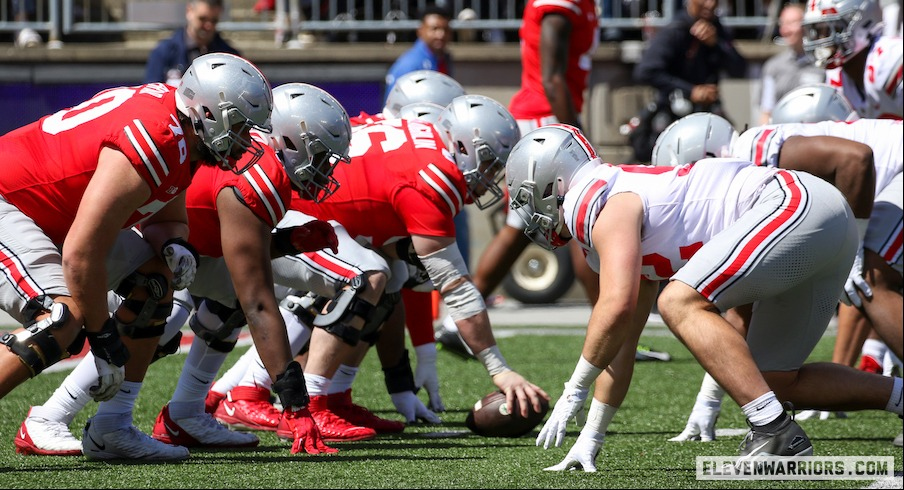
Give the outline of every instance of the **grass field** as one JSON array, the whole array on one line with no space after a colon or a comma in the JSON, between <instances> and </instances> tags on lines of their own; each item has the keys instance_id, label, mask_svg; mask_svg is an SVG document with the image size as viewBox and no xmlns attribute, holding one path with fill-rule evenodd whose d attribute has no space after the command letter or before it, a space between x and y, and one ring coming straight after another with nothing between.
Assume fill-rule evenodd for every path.
<instances>
[{"instance_id":1,"label":"grass field","mask_svg":"<svg viewBox=\"0 0 904 490\"><path fill-rule=\"evenodd\" d=\"M13 439L30 405L43 403L67 373L47 373L24 384L0 401L0 488L560 488L864 488L868 481L698 481L695 477L695 455L734 456L742 436L723 436L713 443L674 443L666 440L682 430L703 372L687 350L675 338L645 336L641 341L673 354L671 363L638 363L629 397L611 425L595 474L545 472L541 469L561 461L579 431L573 426L563 447L545 450L534 445L536 433L517 439L491 439L472 435L463 424L472 403L493 389L483 367L477 361L466 361L440 351L439 366L443 398L448 409L440 426L411 426L403 433L363 442L334 444L341 452L327 456L289 455L289 446L270 433L261 433L261 445L253 450L231 451L194 450L188 461L172 464L118 464L91 462L82 457L25 457L14 453ZM813 441L817 456L894 456L896 472L902 470L902 453L889 442L902 429L900 418L885 412L859 412L846 419L800 421ZM498 341L513 368L544 388L556 401L575 364L583 338L563 335L539 336L521 335ZM156 363L148 376L135 411L136 426L150 433L157 412L173 391L184 356L179 354ZM383 377L374 355L367 358L353 389L355 400L385 417L399 419L384 388ZM717 428L745 428L742 412L727 399ZM834 338L824 338L811 358L815 360L829 360ZM77 437L81 437L81 427L97 405L90 405L72 424ZM244 351L242 347L231 354L227 367Z\"/></svg>"}]
</instances>

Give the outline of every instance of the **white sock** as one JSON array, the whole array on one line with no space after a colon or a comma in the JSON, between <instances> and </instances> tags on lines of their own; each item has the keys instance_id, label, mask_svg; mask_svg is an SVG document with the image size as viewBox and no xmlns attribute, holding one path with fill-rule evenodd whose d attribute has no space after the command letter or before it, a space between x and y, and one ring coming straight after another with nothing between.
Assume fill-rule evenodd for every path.
<instances>
[{"instance_id":1,"label":"white sock","mask_svg":"<svg viewBox=\"0 0 904 490\"><path fill-rule=\"evenodd\" d=\"M160 338L158 343L162 346L169 342L186 324L193 307L193 301L187 289L174 292L174 299L172 311L166 321L164 332Z\"/></svg>"},{"instance_id":2,"label":"white sock","mask_svg":"<svg viewBox=\"0 0 904 490\"><path fill-rule=\"evenodd\" d=\"M875 339L868 339L864 342L861 355L868 355L872 357L881 364L883 362L885 353L889 349L881 340Z\"/></svg>"},{"instance_id":3,"label":"white sock","mask_svg":"<svg viewBox=\"0 0 904 490\"><path fill-rule=\"evenodd\" d=\"M170 414L173 419L182 418L203 413L206 396L219 370L229 354L210 348L204 340L195 337L184 365L170 403Z\"/></svg>"},{"instance_id":4,"label":"white sock","mask_svg":"<svg viewBox=\"0 0 904 490\"><path fill-rule=\"evenodd\" d=\"M270 389L272 384L272 380L261 359L256 349L253 349L248 352L254 354L248 358L244 375L240 381L238 386L253 387L260 387Z\"/></svg>"},{"instance_id":5,"label":"white sock","mask_svg":"<svg viewBox=\"0 0 904 490\"><path fill-rule=\"evenodd\" d=\"M309 396L317 396L326 395L330 384L331 380L323 376L313 374L305 373L305 380L306 386Z\"/></svg>"},{"instance_id":6,"label":"white sock","mask_svg":"<svg viewBox=\"0 0 904 490\"><path fill-rule=\"evenodd\" d=\"M310 340L312 333L311 327L306 325L293 313L282 307L279 309L286 325L289 342L291 351L294 355L301 351L302 347Z\"/></svg>"},{"instance_id":7,"label":"white sock","mask_svg":"<svg viewBox=\"0 0 904 490\"><path fill-rule=\"evenodd\" d=\"M212 386L211 390L222 394L226 393L237 386L243 386L242 381L246 375L251 366L255 363L255 359L259 360L256 348L252 345Z\"/></svg>"},{"instance_id":8,"label":"white sock","mask_svg":"<svg viewBox=\"0 0 904 490\"><path fill-rule=\"evenodd\" d=\"M117 392L112 399L99 403L96 417L107 416L115 416L128 414L130 418L138 395L142 386L142 382L136 382L124 381Z\"/></svg>"},{"instance_id":9,"label":"white sock","mask_svg":"<svg viewBox=\"0 0 904 490\"><path fill-rule=\"evenodd\" d=\"M759 426L765 425L777 419L784 411L783 407L778 401L773 392L770 391L741 407L743 412L752 425Z\"/></svg>"},{"instance_id":10,"label":"white sock","mask_svg":"<svg viewBox=\"0 0 904 490\"><path fill-rule=\"evenodd\" d=\"M360 368L343 364L340 365L332 379L326 394L342 393L350 389Z\"/></svg>"},{"instance_id":11,"label":"white sock","mask_svg":"<svg viewBox=\"0 0 904 490\"><path fill-rule=\"evenodd\" d=\"M448 331L453 332L458 332L458 328L455 322L450 315L446 315L443 320L443 328Z\"/></svg>"},{"instance_id":12,"label":"white sock","mask_svg":"<svg viewBox=\"0 0 904 490\"><path fill-rule=\"evenodd\" d=\"M593 397L590 407L585 425L583 430L593 430L600 434L605 434L611 421L618 410L618 407L611 406L607 404L600 402Z\"/></svg>"},{"instance_id":13,"label":"white sock","mask_svg":"<svg viewBox=\"0 0 904 490\"><path fill-rule=\"evenodd\" d=\"M33 407L31 414L35 416L39 416L46 419L61 422L69 426L77 413L93 400L87 390L97 379L97 373L93 354L89 351L51 396L42 407Z\"/></svg>"},{"instance_id":14,"label":"white sock","mask_svg":"<svg viewBox=\"0 0 904 490\"><path fill-rule=\"evenodd\" d=\"M904 402L902 402L902 393L904 393L904 385L902 385L902 377L895 377L892 393L886 407L886 411L892 412L900 416L903 412L904 408Z\"/></svg>"},{"instance_id":15,"label":"white sock","mask_svg":"<svg viewBox=\"0 0 904 490\"><path fill-rule=\"evenodd\" d=\"M887 349L883 362L883 375L887 376L891 376L893 373L896 366L900 371L902 367L902 361L899 359L897 357L891 349Z\"/></svg>"}]
</instances>

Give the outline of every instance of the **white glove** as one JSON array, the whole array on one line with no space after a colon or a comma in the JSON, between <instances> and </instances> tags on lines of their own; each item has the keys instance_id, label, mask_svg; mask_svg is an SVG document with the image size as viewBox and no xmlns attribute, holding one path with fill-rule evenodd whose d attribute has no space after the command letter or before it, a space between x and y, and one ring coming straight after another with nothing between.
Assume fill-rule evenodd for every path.
<instances>
[{"instance_id":1,"label":"white glove","mask_svg":"<svg viewBox=\"0 0 904 490\"><path fill-rule=\"evenodd\" d=\"M564 392L556 403L554 409L539 433L536 442L536 446L543 444L544 449L548 449L554 437L556 447L560 446L565 436L568 422L574 417L579 426L583 425L585 417L584 404L590 390L574 388L566 381Z\"/></svg>"},{"instance_id":2,"label":"white glove","mask_svg":"<svg viewBox=\"0 0 904 490\"><path fill-rule=\"evenodd\" d=\"M417 388L425 388L428 394L429 400L429 408L435 412L445 412L445 407L439 393L439 383L436 363L437 359L437 351L435 343L428 343L415 347L417 362L414 375L414 381Z\"/></svg>"},{"instance_id":3,"label":"white glove","mask_svg":"<svg viewBox=\"0 0 904 490\"><path fill-rule=\"evenodd\" d=\"M862 301L856 290L860 290L866 298L871 298L873 294L870 287L863 277L862 265L863 261L863 248L861 244L858 250L853 263L852 268L844 285L844 293L841 298L841 301L848 306L853 306L858 308L862 307Z\"/></svg>"},{"instance_id":4,"label":"white glove","mask_svg":"<svg viewBox=\"0 0 904 490\"><path fill-rule=\"evenodd\" d=\"M162 254L168 266L173 273L173 288L176 290L181 290L186 288L191 284L195 277L199 260L197 254L188 242L181 239L173 239L166 242L162 250Z\"/></svg>"},{"instance_id":5,"label":"white glove","mask_svg":"<svg viewBox=\"0 0 904 490\"><path fill-rule=\"evenodd\" d=\"M694 441L710 442L715 440L715 426L720 412L721 402L713 402L719 405L707 405L696 402L683 432L668 440L673 442Z\"/></svg>"},{"instance_id":6,"label":"white glove","mask_svg":"<svg viewBox=\"0 0 904 490\"><path fill-rule=\"evenodd\" d=\"M124 380L124 367L112 364L97 356L93 356L96 369L97 369L97 378L96 383L89 387L88 392L93 399L98 402L111 400L114 397Z\"/></svg>"},{"instance_id":7,"label":"white glove","mask_svg":"<svg viewBox=\"0 0 904 490\"><path fill-rule=\"evenodd\" d=\"M582 430L577 440L562 461L555 465L543 469L546 471L554 471L575 470L580 469L586 472L596 472L597 470L595 461L604 442L605 435L594 431L588 431Z\"/></svg>"},{"instance_id":8,"label":"white glove","mask_svg":"<svg viewBox=\"0 0 904 490\"><path fill-rule=\"evenodd\" d=\"M392 401L398 412L404 416L407 423L414 423L419 420L434 424L438 424L442 423L441 419L434 413L428 410L412 390L390 394Z\"/></svg>"}]
</instances>

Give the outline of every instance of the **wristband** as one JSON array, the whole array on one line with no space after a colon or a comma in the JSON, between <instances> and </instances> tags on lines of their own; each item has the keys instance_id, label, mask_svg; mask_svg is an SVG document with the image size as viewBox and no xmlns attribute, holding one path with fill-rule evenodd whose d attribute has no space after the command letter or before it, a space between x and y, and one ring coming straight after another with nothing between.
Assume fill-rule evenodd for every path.
<instances>
[{"instance_id":1,"label":"wristband","mask_svg":"<svg viewBox=\"0 0 904 490\"><path fill-rule=\"evenodd\" d=\"M589 389L597 377L601 374L602 370L589 362L582 355L569 382L570 386L577 389Z\"/></svg>"},{"instance_id":2,"label":"wristband","mask_svg":"<svg viewBox=\"0 0 904 490\"><path fill-rule=\"evenodd\" d=\"M477 353L477 358L483 363L491 377L506 371L511 371L511 368L508 366L497 345L493 345Z\"/></svg>"},{"instance_id":3,"label":"wristband","mask_svg":"<svg viewBox=\"0 0 904 490\"><path fill-rule=\"evenodd\" d=\"M869 224L869 218L855 218L856 223L861 246L863 245L865 235L866 235Z\"/></svg>"}]
</instances>

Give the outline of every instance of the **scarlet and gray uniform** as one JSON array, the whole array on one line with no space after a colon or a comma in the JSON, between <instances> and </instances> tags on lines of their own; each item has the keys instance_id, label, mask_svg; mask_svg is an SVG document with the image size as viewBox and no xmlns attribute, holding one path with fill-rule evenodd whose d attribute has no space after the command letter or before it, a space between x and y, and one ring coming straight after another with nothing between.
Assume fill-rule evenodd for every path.
<instances>
[{"instance_id":1,"label":"scarlet and gray uniform","mask_svg":"<svg viewBox=\"0 0 904 490\"><path fill-rule=\"evenodd\" d=\"M60 248L74 220L86 188L96 169L101 150L107 146L123 153L151 190L150 196L128 219L107 261L107 289L112 289L126 276L153 256L153 251L131 228L160 209L187 188L192 179L187 147L177 113L174 89L158 83L139 86L108 89L77 106L62 110L0 137L0 243L0 306L21 322L21 310L29 299L42 295L69 295L62 271Z\"/></svg>"},{"instance_id":2,"label":"scarlet and gray uniform","mask_svg":"<svg viewBox=\"0 0 904 490\"><path fill-rule=\"evenodd\" d=\"M339 189L326 200L320 203L301 201L293 204L293 209L326 220L334 220L342 224L351 236L362 246L377 248L414 235L455 238L454 217L468 201L464 178L433 126L425 122L397 119L376 121L354 128L350 147L351 165L338 165L333 175L340 183ZM392 294L400 291L408 276L406 263L394 261L390 265L392 272L385 291Z\"/></svg>"},{"instance_id":3,"label":"scarlet and gray uniform","mask_svg":"<svg viewBox=\"0 0 904 490\"><path fill-rule=\"evenodd\" d=\"M609 197L626 191L638 195L643 202L644 218L641 229L642 277L651 280L677 280L689 285L723 311L733 307L754 303L754 313L746 339L760 370L790 370L800 367L821 337L830 320L851 267L858 243L853 214L838 189L808 173L758 167L739 159L706 159L679 167L625 166L601 165L569 188L563 206L567 228L588 254L589 265L599 271L599 257L590 240L591 231Z\"/></svg>"},{"instance_id":4,"label":"scarlet and gray uniform","mask_svg":"<svg viewBox=\"0 0 904 490\"><path fill-rule=\"evenodd\" d=\"M189 288L191 295L210 299L232 308L238 307L232 280L223 258L222 241L230 238L222 236L218 209L216 203L219 192L235 192L256 217L273 229L286 213L292 188L286 173L272 148L265 147L265 154L258 162L240 175L220 170L214 167L203 167L199 169L186 195L186 204L191 230L189 241L201 256L195 278ZM242 160L252 157L246 153Z\"/></svg>"},{"instance_id":5,"label":"scarlet and gray uniform","mask_svg":"<svg viewBox=\"0 0 904 490\"><path fill-rule=\"evenodd\" d=\"M840 90L850 102L860 117L878 119L902 119L904 115L904 64L904 50L901 37L882 36L869 45L864 72L863 93L857 85L841 67L826 70L826 82Z\"/></svg>"},{"instance_id":6,"label":"scarlet and gray uniform","mask_svg":"<svg viewBox=\"0 0 904 490\"><path fill-rule=\"evenodd\" d=\"M732 154L739 158L748 159L761 166L777 167L782 146L790 136L832 136L851 140L865 144L873 149L876 179L875 200L864 242L864 248L877 253L898 273L902 273L902 254L904 238L904 187L902 175L904 168L904 123L900 120L861 119L853 123L829 121L811 124L788 124L754 127L744 132L733 145Z\"/></svg>"}]
</instances>

